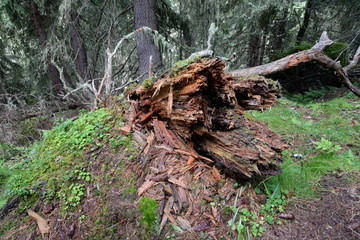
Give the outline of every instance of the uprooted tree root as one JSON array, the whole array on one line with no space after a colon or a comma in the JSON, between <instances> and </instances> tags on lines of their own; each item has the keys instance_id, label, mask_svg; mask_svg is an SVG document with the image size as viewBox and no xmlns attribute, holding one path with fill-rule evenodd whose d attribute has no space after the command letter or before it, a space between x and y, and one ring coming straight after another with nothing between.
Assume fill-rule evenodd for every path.
<instances>
[{"instance_id":1,"label":"uprooted tree root","mask_svg":"<svg viewBox=\"0 0 360 240\"><path fill-rule=\"evenodd\" d=\"M242 114L246 109L261 110L274 104L278 96L278 90L274 82L266 78L257 76L240 81L227 74L223 70L225 63L218 59L200 59L179 72L176 76L166 76L158 81L152 87L139 87L127 93L132 103L132 107L128 114L130 121L129 125L120 130L127 133L131 127L134 131L133 137L141 146L142 164L137 171L140 176L138 182L138 195L152 197L160 202L160 232L168 221L190 232L220 225L221 221L220 206L212 204L204 204L204 201L222 203L226 205L232 205L236 195L235 180L247 181L253 179L280 173L279 165L282 161L281 153L287 146L281 138L262 123L249 120Z\"/></svg>"}]
</instances>

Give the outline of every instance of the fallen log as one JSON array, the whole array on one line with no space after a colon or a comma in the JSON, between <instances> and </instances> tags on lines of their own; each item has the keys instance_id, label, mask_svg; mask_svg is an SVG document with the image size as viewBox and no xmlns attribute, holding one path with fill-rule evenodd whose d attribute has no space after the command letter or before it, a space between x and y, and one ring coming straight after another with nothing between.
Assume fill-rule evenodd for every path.
<instances>
[{"instance_id":1,"label":"fallen log","mask_svg":"<svg viewBox=\"0 0 360 240\"><path fill-rule=\"evenodd\" d=\"M270 63L250 68L240 69L230 72L234 77L242 77L246 76L259 75L267 77L272 76L277 73L282 72L288 69L297 67L301 64L309 63L314 64L318 64L326 68L330 71L334 72L338 80L342 83L357 96L360 97L360 90L355 87L351 82L348 77L348 73L352 68L356 66L360 56L360 46L357 50L350 64L344 67L341 66L340 62L337 62L326 55L323 50L334 42L328 38L328 37L325 31L321 37L319 42L310 49L295 53Z\"/></svg>"}]
</instances>

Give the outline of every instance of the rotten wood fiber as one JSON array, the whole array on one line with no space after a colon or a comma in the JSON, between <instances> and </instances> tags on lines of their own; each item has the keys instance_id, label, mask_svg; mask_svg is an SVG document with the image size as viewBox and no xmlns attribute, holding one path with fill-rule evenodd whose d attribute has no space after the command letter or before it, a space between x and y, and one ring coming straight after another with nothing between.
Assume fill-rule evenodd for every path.
<instances>
[{"instance_id":1,"label":"rotten wood fiber","mask_svg":"<svg viewBox=\"0 0 360 240\"><path fill-rule=\"evenodd\" d=\"M273 105L276 101L278 96L278 90L274 82L263 77L255 77L237 81L230 75L223 71L225 63L219 59L202 59L188 66L175 76L166 76L158 81L150 88L140 87L128 93L129 99L134 101L136 113L134 123L152 128L155 134L156 144L162 146L169 154L173 154L178 149L188 152L194 152L196 160L201 156L212 160L236 178L243 179L250 179L256 176L260 176L279 173L278 165L281 161L281 152L286 146L277 135L272 132L263 124L253 122L242 115L243 110L262 110ZM186 161L190 160L187 155Z\"/></svg>"}]
</instances>

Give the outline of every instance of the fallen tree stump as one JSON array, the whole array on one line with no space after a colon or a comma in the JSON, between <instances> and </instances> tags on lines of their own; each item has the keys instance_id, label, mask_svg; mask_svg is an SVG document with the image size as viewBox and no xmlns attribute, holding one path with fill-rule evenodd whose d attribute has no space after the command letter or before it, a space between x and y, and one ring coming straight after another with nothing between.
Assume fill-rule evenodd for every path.
<instances>
[{"instance_id":1,"label":"fallen tree stump","mask_svg":"<svg viewBox=\"0 0 360 240\"><path fill-rule=\"evenodd\" d=\"M132 122L153 128L156 141L152 144L164 146L170 151L180 150L197 159L210 159L236 178L248 180L254 177L279 173L278 166L281 161L281 152L285 146L278 136L272 132L263 124L253 122L243 116L242 111L252 109L261 110L274 104L278 95L278 90L274 82L263 77L257 77L238 82L229 75L223 72L225 63L218 59L203 59L190 65L176 76L172 77L166 77L158 81L150 88L141 87L131 91L128 95L130 99L135 101L136 116Z\"/></svg>"},{"instance_id":2,"label":"fallen tree stump","mask_svg":"<svg viewBox=\"0 0 360 240\"><path fill-rule=\"evenodd\" d=\"M161 219L160 230L168 220L183 229L193 233L206 219L216 225L219 221L216 206L208 207L201 204L203 200L211 201L212 197L218 196L224 201L233 201L235 197L234 179L245 181L259 177L274 175L280 173L279 165L282 161L281 153L287 146L280 137L273 132L263 123L252 121L245 117L243 112L250 109L261 110L274 104L278 96L278 89L273 81L260 76L238 81L223 71L225 63L218 59L200 59L181 70L177 75L171 74L164 77L148 88L141 86L127 93L129 100L133 102L128 115L131 121L129 125L120 130L128 132L132 126L134 139L141 145L142 161L141 169L137 171L139 175L139 183L138 196L146 195L161 202Z\"/></svg>"}]
</instances>

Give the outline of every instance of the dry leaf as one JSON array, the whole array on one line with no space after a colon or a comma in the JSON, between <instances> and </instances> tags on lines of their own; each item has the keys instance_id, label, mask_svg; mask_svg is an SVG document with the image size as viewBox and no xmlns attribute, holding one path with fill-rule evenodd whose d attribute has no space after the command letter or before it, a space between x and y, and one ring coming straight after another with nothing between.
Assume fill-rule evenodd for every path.
<instances>
[{"instance_id":1,"label":"dry leaf","mask_svg":"<svg viewBox=\"0 0 360 240\"><path fill-rule=\"evenodd\" d=\"M171 223L172 223L177 226L177 222L175 220L173 216L170 212L164 210L165 215L167 216Z\"/></svg>"},{"instance_id":2,"label":"dry leaf","mask_svg":"<svg viewBox=\"0 0 360 240\"><path fill-rule=\"evenodd\" d=\"M167 222L168 218L166 214L167 213L163 214L161 222L159 228L158 234L160 235L161 232L163 228Z\"/></svg>"},{"instance_id":3,"label":"dry leaf","mask_svg":"<svg viewBox=\"0 0 360 240\"><path fill-rule=\"evenodd\" d=\"M185 188L179 187L178 186L178 190L177 188L178 192L179 200L183 203L188 203L188 199L187 195L186 190L183 189Z\"/></svg>"},{"instance_id":4,"label":"dry leaf","mask_svg":"<svg viewBox=\"0 0 360 240\"><path fill-rule=\"evenodd\" d=\"M133 124L128 124L122 127L119 127L118 130L119 130L124 134L128 134L130 132L132 125Z\"/></svg>"},{"instance_id":5,"label":"dry leaf","mask_svg":"<svg viewBox=\"0 0 360 240\"><path fill-rule=\"evenodd\" d=\"M50 229L50 226L48 225L48 221L33 211L31 210L27 210L28 215L36 220L37 223L40 231L44 239L44 235L49 233Z\"/></svg>"},{"instance_id":6,"label":"dry leaf","mask_svg":"<svg viewBox=\"0 0 360 240\"><path fill-rule=\"evenodd\" d=\"M211 206L212 212L212 214L214 217L216 219L218 215L217 207L215 206Z\"/></svg>"},{"instance_id":7,"label":"dry leaf","mask_svg":"<svg viewBox=\"0 0 360 240\"><path fill-rule=\"evenodd\" d=\"M292 214L286 213L280 213L276 216L279 218L285 219L288 220L294 220L295 218L296 217Z\"/></svg>"},{"instance_id":8,"label":"dry leaf","mask_svg":"<svg viewBox=\"0 0 360 240\"><path fill-rule=\"evenodd\" d=\"M210 197L206 195L203 195L202 198L209 202L213 202L214 201L213 198Z\"/></svg>"},{"instance_id":9,"label":"dry leaf","mask_svg":"<svg viewBox=\"0 0 360 240\"><path fill-rule=\"evenodd\" d=\"M208 213L204 213L204 215L210 219L214 224L214 225L218 226L218 224L215 218L214 219L214 215L213 217L212 215Z\"/></svg>"}]
</instances>

